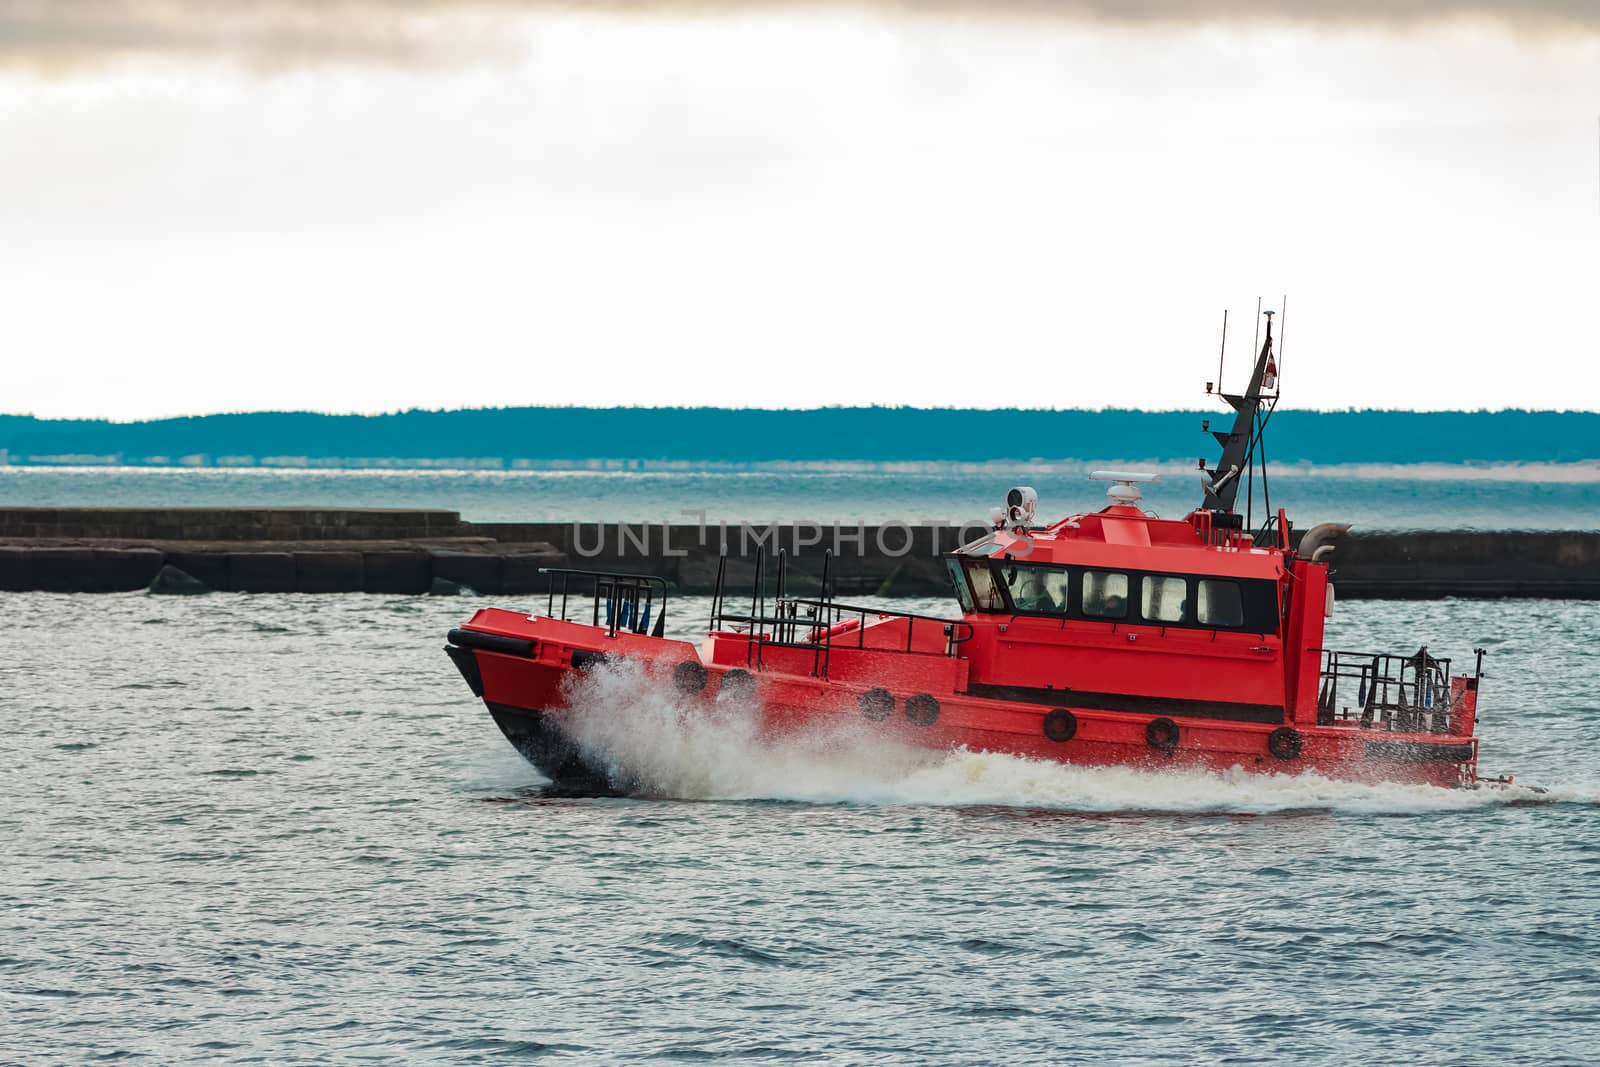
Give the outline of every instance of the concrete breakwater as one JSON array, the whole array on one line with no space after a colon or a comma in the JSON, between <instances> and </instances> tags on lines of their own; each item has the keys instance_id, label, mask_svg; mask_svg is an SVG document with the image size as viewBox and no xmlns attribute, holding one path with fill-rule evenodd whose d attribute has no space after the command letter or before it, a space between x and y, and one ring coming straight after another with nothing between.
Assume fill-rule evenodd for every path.
<instances>
[{"instance_id":1,"label":"concrete breakwater","mask_svg":"<svg viewBox=\"0 0 1600 1067\"><path fill-rule=\"evenodd\" d=\"M246 509L0 508L0 589L106 592L146 589L165 568L188 576L207 589L248 592L358 592L414 594L465 587L486 594L529 595L547 588L541 567L566 566L658 575L679 593L709 593L725 547L730 592L749 591L757 552L766 551L770 578L783 551L792 592L815 589L828 552L830 584L838 595L943 595L949 587L940 555L981 532L978 528L920 525L740 525L573 523L471 523L448 511L357 509ZM1342 539L1332 559L1338 593L1343 598L1542 597L1600 599L1600 531L1552 532L1472 531L1355 532Z\"/></svg>"},{"instance_id":2,"label":"concrete breakwater","mask_svg":"<svg viewBox=\"0 0 1600 1067\"><path fill-rule=\"evenodd\" d=\"M473 532L455 512L377 509L213 508L146 509L126 508L0 508L0 589L99 592L146 589L162 575L162 587L247 592L354 592L414 594L465 587L489 593L529 593L545 587L541 567L562 565L566 558L550 544L534 542L501 543ZM195 583L179 584L173 575L187 576Z\"/></svg>"}]
</instances>

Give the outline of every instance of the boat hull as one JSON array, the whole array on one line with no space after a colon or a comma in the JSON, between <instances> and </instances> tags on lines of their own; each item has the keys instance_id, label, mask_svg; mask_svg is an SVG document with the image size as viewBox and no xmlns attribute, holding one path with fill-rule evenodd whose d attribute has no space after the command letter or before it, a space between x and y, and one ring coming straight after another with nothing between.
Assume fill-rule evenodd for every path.
<instances>
[{"instance_id":1,"label":"boat hull","mask_svg":"<svg viewBox=\"0 0 1600 1067\"><path fill-rule=\"evenodd\" d=\"M585 796L618 795L623 791L606 766L588 756L559 725L559 714L552 715L543 710L486 702L490 714L506 739L524 758L550 780L555 792Z\"/></svg>"},{"instance_id":2,"label":"boat hull","mask_svg":"<svg viewBox=\"0 0 1600 1067\"><path fill-rule=\"evenodd\" d=\"M693 645L526 615L493 621L523 637L453 630L450 655L512 745L561 790L613 794L633 791L624 769L609 766L573 739L572 703L586 675L623 659L636 666L644 685L668 688L691 708L699 701L709 710L724 695L749 703L769 738L836 728L926 749L983 751L1090 766L1318 774L1339 779L1459 786L1475 779L1476 743L1471 738L1360 729L1358 723L1331 726L1291 721L1282 708L1150 701L1104 694L1016 692L959 683L948 670L954 659L893 652L878 669L835 680L755 662L705 662ZM835 656L835 666L849 675L849 663ZM604 713L626 716L625 706Z\"/></svg>"}]
</instances>

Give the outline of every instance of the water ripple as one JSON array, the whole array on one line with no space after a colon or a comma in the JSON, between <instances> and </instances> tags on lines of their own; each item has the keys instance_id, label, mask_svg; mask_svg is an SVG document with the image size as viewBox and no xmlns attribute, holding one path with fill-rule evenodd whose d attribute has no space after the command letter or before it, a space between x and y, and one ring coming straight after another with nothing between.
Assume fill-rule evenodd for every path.
<instances>
[{"instance_id":1,"label":"water ripple","mask_svg":"<svg viewBox=\"0 0 1600 1067\"><path fill-rule=\"evenodd\" d=\"M0 1059L32 1065L96 1061L286 1063L721 1060L738 1063L1587 1063L1600 1043L1600 878L1599 680L1587 671L1600 605L1529 602L1341 605L1339 644L1404 646L1415 618L1451 647L1503 637L1485 693L1484 761L1551 790L1466 793L1234 775L1137 776L963 753L764 751L736 731L659 735L673 709L624 684L603 693L654 749L615 751L650 772L651 799L554 798L499 737L438 648L466 608L457 601L354 596L155 599L0 593L8 630L0 799Z\"/></svg>"}]
</instances>

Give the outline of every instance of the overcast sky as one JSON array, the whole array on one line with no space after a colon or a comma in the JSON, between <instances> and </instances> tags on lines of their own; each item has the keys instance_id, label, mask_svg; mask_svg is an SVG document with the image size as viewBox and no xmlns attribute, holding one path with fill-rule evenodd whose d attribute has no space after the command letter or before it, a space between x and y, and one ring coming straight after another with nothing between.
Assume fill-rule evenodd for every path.
<instances>
[{"instance_id":1,"label":"overcast sky","mask_svg":"<svg viewBox=\"0 0 1600 1067\"><path fill-rule=\"evenodd\" d=\"M642 6L647 13L588 12L507 0L288 0L189 6L131 0L0 0L0 411L120 417L277 408L359 411L514 404L1197 406L1216 369L1222 310L1232 309L1228 384L1242 384L1257 296L1288 300L1284 403L1297 407L1600 407L1600 28L1588 3L1532 2L1519 19L1438 17L1451 3L1315 5L1236 0L1197 22L1175 3L1009 3L1000 17L947 3L939 16L910 16L892 6Z\"/></svg>"}]
</instances>

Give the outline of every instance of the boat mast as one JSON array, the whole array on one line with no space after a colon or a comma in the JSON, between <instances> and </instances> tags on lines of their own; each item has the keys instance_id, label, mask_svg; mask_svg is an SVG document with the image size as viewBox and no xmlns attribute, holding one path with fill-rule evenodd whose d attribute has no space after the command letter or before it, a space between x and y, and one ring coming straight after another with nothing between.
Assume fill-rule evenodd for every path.
<instances>
[{"instance_id":1,"label":"boat mast","mask_svg":"<svg viewBox=\"0 0 1600 1067\"><path fill-rule=\"evenodd\" d=\"M1272 357L1272 310L1264 313L1267 317L1266 336L1244 394L1219 393L1237 412L1231 431L1210 431L1222 447L1222 455L1215 469L1208 468L1202 509L1233 513L1241 476L1253 466L1259 436L1257 420L1264 400L1276 403L1276 391L1263 397L1263 385Z\"/></svg>"}]
</instances>

